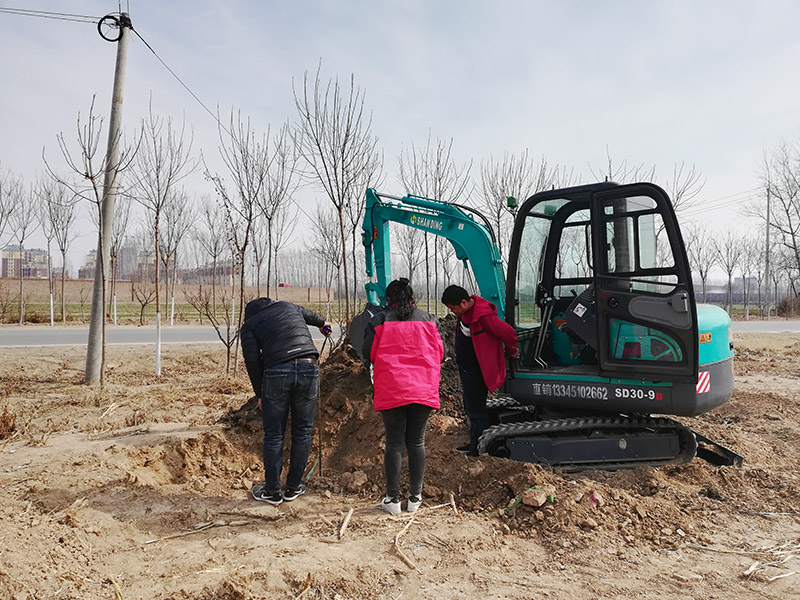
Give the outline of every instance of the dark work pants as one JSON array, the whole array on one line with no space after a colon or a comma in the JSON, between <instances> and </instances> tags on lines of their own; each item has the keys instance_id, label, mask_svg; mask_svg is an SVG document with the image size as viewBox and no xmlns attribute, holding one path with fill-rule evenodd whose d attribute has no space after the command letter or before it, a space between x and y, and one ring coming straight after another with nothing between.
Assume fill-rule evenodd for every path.
<instances>
[{"instance_id":1,"label":"dark work pants","mask_svg":"<svg viewBox=\"0 0 800 600\"><path fill-rule=\"evenodd\" d=\"M265 488L268 493L275 493L281 491L281 477L283 458L283 443L289 414L291 411L291 446L289 466L286 482L287 488L297 488L302 480L310 452L314 414L318 398L318 368L316 364L287 362L274 365L264 371L262 386L262 418L264 434L263 445L263 457L265 473Z\"/></svg>"},{"instance_id":2,"label":"dark work pants","mask_svg":"<svg viewBox=\"0 0 800 600\"><path fill-rule=\"evenodd\" d=\"M487 408L488 389L479 368L472 370L467 370L459 365L459 371L463 393L463 406L470 423L470 436L469 445L471 454L477 454L478 439L489 424L489 418Z\"/></svg>"},{"instance_id":3,"label":"dark work pants","mask_svg":"<svg viewBox=\"0 0 800 600\"><path fill-rule=\"evenodd\" d=\"M386 444L384 456L384 466L387 490L386 495L390 498L398 498L400 491L400 477L403 448L407 449L409 470L409 495L418 497L422 492L426 458L425 447L425 435L428 419L432 410L430 407L418 404L411 404L391 409L380 411L383 419L386 439Z\"/></svg>"}]
</instances>

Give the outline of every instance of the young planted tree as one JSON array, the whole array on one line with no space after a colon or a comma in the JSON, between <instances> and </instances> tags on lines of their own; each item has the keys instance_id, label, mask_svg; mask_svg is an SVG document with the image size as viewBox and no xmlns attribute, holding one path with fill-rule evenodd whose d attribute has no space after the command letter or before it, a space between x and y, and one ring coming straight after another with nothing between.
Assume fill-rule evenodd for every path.
<instances>
[{"instance_id":1,"label":"young planted tree","mask_svg":"<svg viewBox=\"0 0 800 600\"><path fill-rule=\"evenodd\" d=\"M52 263L51 246L55 235L54 226L50 218L49 208L49 199L55 192L53 188L60 187L51 179L46 178L38 180L34 188L34 192L36 199L36 208L39 225L47 243L47 259L50 325L54 326L54 285L52 273Z\"/></svg>"},{"instance_id":2,"label":"young planted tree","mask_svg":"<svg viewBox=\"0 0 800 600\"><path fill-rule=\"evenodd\" d=\"M218 270L220 260L228 247L228 235L224 226L225 219L223 209L209 197L204 197L201 202L199 228L194 230L195 238L205 251L211 260L211 298L210 298L212 310L216 312L216 288L218 281Z\"/></svg>"},{"instance_id":3,"label":"young planted tree","mask_svg":"<svg viewBox=\"0 0 800 600\"><path fill-rule=\"evenodd\" d=\"M66 306L65 291L66 269L66 256L68 249L75 237L74 226L77 216L77 209L78 197L71 194L66 186L60 181L51 178L49 181L41 181L40 196L44 203L43 208L48 222L61 255L61 287L60 291L61 309L61 317L62 323L66 324Z\"/></svg>"},{"instance_id":4,"label":"young planted tree","mask_svg":"<svg viewBox=\"0 0 800 600\"><path fill-rule=\"evenodd\" d=\"M800 138L791 141L783 141L774 148L765 159L762 168L762 177L769 199L771 211L768 224L772 233L786 250L786 258L790 264L786 267L800 271ZM766 222L766 209L763 214Z\"/></svg>"},{"instance_id":5,"label":"young planted tree","mask_svg":"<svg viewBox=\"0 0 800 600\"><path fill-rule=\"evenodd\" d=\"M11 190L11 200L14 206L9 219L9 227L18 246L19 261L18 266L19 290L19 325L23 325L25 320L24 282L25 276L25 254L24 243L38 227L36 205L33 190L26 192L21 183Z\"/></svg>"},{"instance_id":6,"label":"young planted tree","mask_svg":"<svg viewBox=\"0 0 800 600\"><path fill-rule=\"evenodd\" d=\"M285 218L287 206L299 183L296 170L299 157L289 124L285 123L272 137L270 147L270 155L266 182L257 198L258 210L266 225L266 245L260 254L267 259L267 272L266 283L268 296L275 266L272 257L277 253L275 241L286 237L286 232L282 229L288 225Z\"/></svg>"},{"instance_id":7,"label":"young planted tree","mask_svg":"<svg viewBox=\"0 0 800 600\"><path fill-rule=\"evenodd\" d=\"M103 120L93 114L94 102L93 96L87 121L82 122L80 112L77 118L77 153L73 157L62 133L57 136L59 147L66 163L77 179L78 184L56 174L43 155L43 159L49 175L67 187L72 196L82 198L92 203L96 211L98 226L97 261L92 297L92 306L85 372L86 384L103 383L104 378L106 333L105 300L107 296L107 281L110 258L111 234L116 192L122 173L128 169L131 157L136 154L136 142L128 149L121 149L120 135L113 130L109 132L107 158L97 159Z\"/></svg>"},{"instance_id":8,"label":"young planted tree","mask_svg":"<svg viewBox=\"0 0 800 600\"><path fill-rule=\"evenodd\" d=\"M176 192L173 200L165 205L162 217L162 234L160 238L161 245L159 254L164 268L165 290L165 302L169 302L170 325L174 325L174 307L175 287L177 283L178 255L179 250L194 222L195 216L192 203L184 189ZM170 264L172 268L172 276L170 277Z\"/></svg>"},{"instance_id":9,"label":"young planted tree","mask_svg":"<svg viewBox=\"0 0 800 600\"><path fill-rule=\"evenodd\" d=\"M123 195L118 198L115 209L115 216L112 228L112 233L110 255L111 286L109 302L110 302L109 312L112 316L114 325L117 325L117 309L116 286L119 275L119 254L122 247L129 232L128 228L130 222L132 203L132 197Z\"/></svg>"},{"instance_id":10,"label":"young planted tree","mask_svg":"<svg viewBox=\"0 0 800 600\"><path fill-rule=\"evenodd\" d=\"M718 261L718 256L717 249L712 236L705 225L703 224L684 229L684 238L689 261L692 272L698 275L701 281L702 293L702 302L706 302L707 292L707 285L710 272Z\"/></svg>"},{"instance_id":11,"label":"young planted tree","mask_svg":"<svg viewBox=\"0 0 800 600\"><path fill-rule=\"evenodd\" d=\"M507 260L516 209L508 204L508 198L512 197L520 204L533 194L551 187L558 172L558 168L551 168L544 157L537 161L531 158L527 148L518 155L506 151L501 162L491 157L481 164L480 174L481 194L477 194L474 204L489 220L494 230L501 255Z\"/></svg>"},{"instance_id":12,"label":"young planted tree","mask_svg":"<svg viewBox=\"0 0 800 600\"><path fill-rule=\"evenodd\" d=\"M423 244L424 232L418 229L402 225L390 223L392 238L395 242L399 253L403 272L403 276L407 277L412 283L416 281L414 277L416 270L424 261L424 246Z\"/></svg>"},{"instance_id":13,"label":"young planted tree","mask_svg":"<svg viewBox=\"0 0 800 600\"><path fill-rule=\"evenodd\" d=\"M135 234L135 241L138 257L138 267L132 281L132 296L140 305L140 326L145 325L145 313L147 306L155 301L157 286L154 279L154 270L151 266L154 254L153 232L152 227L145 223Z\"/></svg>"},{"instance_id":14,"label":"young planted tree","mask_svg":"<svg viewBox=\"0 0 800 600\"><path fill-rule=\"evenodd\" d=\"M155 259L156 347L156 359L155 372L156 376L161 376L161 331L160 290L161 276L160 270L161 256L161 223L165 209L170 203L178 202L182 194L178 187L179 183L197 169L197 162L192 157L192 148L193 138L191 133L187 134L183 123L179 126L174 126L171 118L163 119L154 115L151 104L147 118L142 119L142 143L131 170L132 178L132 190L134 197L148 212L149 221L153 228L153 239Z\"/></svg>"},{"instance_id":15,"label":"young planted tree","mask_svg":"<svg viewBox=\"0 0 800 600\"><path fill-rule=\"evenodd\" d=\"M234 249L234 267L238 273L238 308L236 322L237 337L243 318L243 306L245 299L245 266L246 256L250 245L254 222L259 210L257 202L267 184L272 154L269 145L269 129L265 135L258 136L252 128L249 119L243 120L240 112L235 114L232 110L229 129L219 128L220 144L219 149L221 157L232 179L232 186L228 186L220 175L213 173L206 167L206 176L213 184L221 202L230 242ZM234 374L238 373L238 346L234 358Z\"/></svg>"},{"instance_id":16,"label":"young planted tree","mask_svg":"<svg viewBox=\"0 0 800 600\"><path fill-rule=\"evenodd\" d=\"M444 202L457 203L468 194L469 174L472 165L471 161L466 167L458 167L452 155L453 140L446 141L438 139L433 141L429 135L425 146L419 149L412 143L409 149L403 149L399 158L399 177L406 193L435 199ZM427 232L424 238L427 310L430 311L432 303L437 316L439 309L438 293L440 260L439 256L445 253L450 246L449 241L434 235L433 258L430 253ZM431 261L433 265L433 274L431 274ZM433 302L431 302L431 292L433 292Z\"/></svg>"},{"instance_id":17,"label":"young planted tree","mask_svg":"<svg viewBox=\"0 0 800 600\"><path fill-rule=\"evenodd\" d=\"M0 170L0 241L1 241L8 225L10 217L14 207L14 199L17 193L16 188L21 185L21 181L9 171Z\"/></svg>"},{"instance_id":18,"label":"young planted tree","mask_svg":"<svg viewBox=\"0 0 800 600\"><path fill-rule=\"evenodd\" d=\"M309 254L317 258L317 266L320 277L320 286L330 290L335 280L338 290L341 279L340 275L343 264L346 260L346 255L341 252L342 244L341 232L335 217L337 213L334 207L325 208L317 206L312 217L312 229L308 249ZM339 325L349 322L349 313L342 313L341 303L337 310ZM341 295L337 293L337 299L341 302ZM326 300L329 304L331 300L329 295Z\"/></svg>"},{"instance_id":19,"label":"young planted tree","mask_svg":"<svg viewBox=\"0 0 800 600\"><path fill-rule=\"evenodd\" d=\"M363 201L362 196L365 188L378 177L383 162L377 147L377 139L371 132L372 117L365 114L364 105L365 92L355 86L354 75L350 77L349 90L341 90L338 78L323 83L320 78L320 66L313 83L309 82L308 73L304 74L302 91L293 88L295 103L299 117L295 132L295 138L300 156L311 172L314 179L322 188L335 210L341 242L346 322L352 317L349 291L345 218L351 205Z\"/></svg>"},{"instance_id":20,"label":"young planted tree","mask_svg":"<svg viewBox=\"0 0 800 600\"><path fill-rule=\"evenodd\" d=\"M728 229L722 236L715 239L715 246L717 255L718 263L726 274L728 279L727 286L727 310L730 316L732 310L733 296L733 276L736 270L740 265L743 252L743 248L741 242L741 236Z\"/></svg>"},{"instance_id":21,"label":"young planted tree","mask_svg":"<svg viewBox=\"0 0 800 600\"><path fill-rule=\"evenodd\" d=\"M277 209L273 217L273 232L271 236L272 254L271 262L275 277L275 297L277 300L279 294L278 289L280 279L278 267L279 266L278 255L279 251L288 243L298 223L298 207L293 204L284 204Z\"/></svg>"}]
</instances>

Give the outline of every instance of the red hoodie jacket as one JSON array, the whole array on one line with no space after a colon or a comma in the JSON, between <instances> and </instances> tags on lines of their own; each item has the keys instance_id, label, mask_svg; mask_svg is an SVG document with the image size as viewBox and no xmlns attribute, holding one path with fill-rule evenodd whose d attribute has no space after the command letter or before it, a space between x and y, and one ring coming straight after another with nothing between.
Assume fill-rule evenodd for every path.
<instances>
[{"instance_id":1,"label":"red hoodie jacket","mask_svg":"<svg viewBox=\"0 0 800 600\"><path fill-rule=\"evenodd\" d=\"M496 390L504 383L506 376L506 365L503 348L505 344L505 354L515 354L518 342L517 336L513 327L498 317L495 305L476 295L470 296L475 302L471 308L461 316L461 321L469 327L473 344L481 369L482 375L487 387L491 392Z\"/></svg>"},{"instance_id":2,"label":"red hoodie jacket","mask_svg":"<svg viewBox=\"0 0 800 600\"><path fill-rule=\"evenodd\" d=\"M444 352L442 340L435 317L415 307L409 320L399 320L396 311L389 307L372 318L365 331L363 350L365 358L374 365L373 379L374 387L374 410L379 411L414 403L429 406L434 409L440 408L439 396L440 366Z\"/></svg>"}]
</instances>

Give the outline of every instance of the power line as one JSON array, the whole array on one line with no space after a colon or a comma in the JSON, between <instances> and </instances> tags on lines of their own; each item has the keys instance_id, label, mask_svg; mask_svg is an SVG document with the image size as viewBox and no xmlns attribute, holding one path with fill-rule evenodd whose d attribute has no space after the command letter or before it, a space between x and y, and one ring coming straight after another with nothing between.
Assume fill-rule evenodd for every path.
<instances>
[{"instance_id":1,"label":"power line","mask_svg":"<svg viewBox=\"0 0 800 600\"><path fill-rule=\"evenodd\" d=\"M11 14L21 16L27 16L60 20L95 24L99 21L100 17L67 13L62 13L47 11L41 11L28 9L6 8L0 8L0 13Z\"/></svg>"},{"instance_id":2,"label":"power line","mask_svg":"<svg viewBox=\"0 0 800 600\"><path fill-rule=\"evenodd\" d=\"M175 72L158 54L146 40L132 26L131 29L163 66L180 84L195 100L215 121L222 130L232 137L233 134L224 126L216 114L207 107L202 101ZM289 200L310 220L311 216L292 198Z\"/></svg>"},{"instance_id":3,"label":"power line","mask_svg":"<svg viewBox=\"0 0 800 600\"><path fill-rule=\"evenodd\" d=\"M202 108L206 110L223 130L230 135L232 135L230 131L225 127L219 119L188 86L166 63L143 37L132 26L131 29L137 36L153 54L162 65L198 103Z\"/></svg>"},{"instance_id":4,"label":"power line","mask_svg":"<svg viewBox=\"0 0 800 600\"><path fill-rule=\"evenodd\" d=\"M762 191L762 188L753 188L722 197L688 208L684 213L685 216L691 216L736 205L760 197L756 192Z\"/></svg>"}]
</instances>

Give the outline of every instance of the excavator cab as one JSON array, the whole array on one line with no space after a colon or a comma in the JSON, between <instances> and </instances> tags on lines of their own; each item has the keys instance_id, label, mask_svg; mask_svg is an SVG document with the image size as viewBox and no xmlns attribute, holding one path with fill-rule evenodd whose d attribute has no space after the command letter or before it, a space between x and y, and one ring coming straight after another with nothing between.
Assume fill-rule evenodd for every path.
<instances>
[{"instance_id":1,"label":"excavator cab","mask_svg":"<svg viewBox=\"0 0 800 600\"><path fill-rule=\"evenodd\" d=\"M518 330L521 358L513 364L508 390L519 403L588 410L697 414L709 409L706 396L700 402L660 389L680 384L694 386L698 379L698 319L686 252L669 198L659 187L651 184L618 185L609 182L538 193L521 205L515 224L510 251L506 293L507 321ZM584 385L588 399L569 392L561 396L547 392L535 393L542 387L530 384L543 376L561 375ZM628 389L608 385L616 381L647 383ZM670 404L654 402L670 395ZM603 402L594 402L592 396L599 397Z\"/></svg>"}]
</instances>

